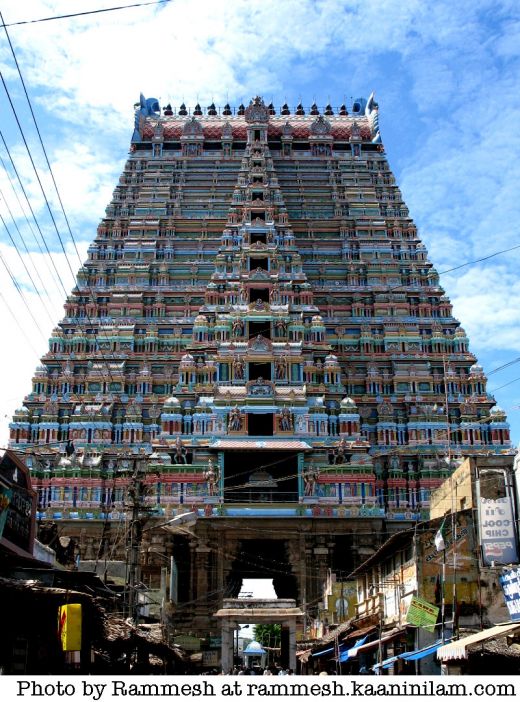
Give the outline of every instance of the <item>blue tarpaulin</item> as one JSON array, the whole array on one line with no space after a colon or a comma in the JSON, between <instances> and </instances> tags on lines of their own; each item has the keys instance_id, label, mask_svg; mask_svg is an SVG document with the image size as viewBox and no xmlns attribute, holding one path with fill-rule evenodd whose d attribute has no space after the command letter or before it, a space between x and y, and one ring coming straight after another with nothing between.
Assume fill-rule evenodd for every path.
<instances>
[{"instance_id":1,"label":"blue tarpaulin","mask_svg":"<svg viewBox=\"0 0 520 702\"><path fill-rule=\"evenodd\" d=\"M394 656L374 665L371 669L376 670L381 667L385 669L390 667L399 659L410 661L418 660L433 654L439 648L444 645L447 641L438 640L432 644L421 649L404 653Z\"/></svg>"},{"instance_id":2,"label":"blue tarpaulin","mask_svg":"<svg viewBox=\"0 0 520 702\"><path fill-rule=\"evenodd\" d=\"M439 648L450 641L445 641L439 640L429 646L423 648L415 651L403 653L398 656L405 660L418 660L434 653Z\"/></svg>"},{"instance_id":3,"label":"blue tarpaulin","mask_svg":"<svg viewBox=\"0 0 520 702\"><path fill-rule=\"evenodd\" d=\"M318 657L334 651L334 647L319 651L320 652L314 653L311 655L314 657Z\"/></svg>"},{"instance_id":4,"label":"blue tarpaulin","mask_svg":"<svg viewBox=\"0 0 520 702\"><path fill-rule=\"evenodd\" d=\"M351 652L353 651L366 642L367 636L356 641L354 645L346 651L342 651L338 659L340 663L346 662L351 657Z\"/></svg>"}]
</instances>

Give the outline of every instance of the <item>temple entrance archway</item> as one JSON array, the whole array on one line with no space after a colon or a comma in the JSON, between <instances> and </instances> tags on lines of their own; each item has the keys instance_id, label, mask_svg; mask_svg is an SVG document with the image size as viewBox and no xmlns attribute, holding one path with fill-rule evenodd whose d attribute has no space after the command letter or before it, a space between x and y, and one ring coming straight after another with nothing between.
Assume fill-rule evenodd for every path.
<instances>
[{"instance_id":1,"label":"temple entrance archway","mask_svg":"<svg viewBox=\"0 0 520 702\"><path fill-rule=\"evenodd\" d=\"M279 623L282 629L281 644L281 662L294 671L296 667L296 623L304 617L303 612L292 599L224 599L222 608L217 611L214 616L221 622L221 667L224 673L228 673L232 670L233 660L234 632L239 629L241 624Z\"/></svg>"},{"instance_id":2,"label":"temple entrance archway","mask_svg":"<svg viewBox=\"0 0 520 702\"><path fill-rule=\"evenodd\" d=\"M232 562L226 585L226 591L231 597L238 598L244 579L271 579L277 598L298 600L298 583L290 565L286 543L283 539L278 540L272 539L244 539L239 542L235 558Z\"/></svg>"}]
</instances>

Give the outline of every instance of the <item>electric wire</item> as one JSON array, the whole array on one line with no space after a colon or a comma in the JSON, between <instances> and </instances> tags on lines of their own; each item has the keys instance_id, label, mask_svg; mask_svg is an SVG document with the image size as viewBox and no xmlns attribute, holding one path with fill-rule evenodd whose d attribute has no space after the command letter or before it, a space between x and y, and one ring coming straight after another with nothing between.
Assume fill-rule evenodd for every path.
<instances>
[{"instance_id":1,"label":"electric wire","mask_svg":"<svg viewBox=\"0 0 520 702\"><path fill-rule=\"evenodd\" d=\"M506 387L520 380L520 376L496 388L493 388L492 391L493 393Z\"/></svg>"},{"instance_id":2,"label":"electric wire","mask_svg":"<svg viewBox=\"0 0 520 702\"><path fill-rule=\"evenodd\" d=\"M30 211L45 248L56 274L57 279L61 285L62 291L66 298L68 294L60 274L57 268L53 257L50 251L29 199L13 159L2 132L0 129L0 136L13 169Z\"/></svg>"},{"instance_id":3,"label":"electric wire","mask_svg":"<svg viewBox=\"0 0 520 702\"><path fill-rule=\"evenodd\" d=\"M26 341L37 358L39 357L39 352L35 348L31 340L26 333L24 329L20 323L19 319L14 313L11 306L8 303L3 295L0 290L0 297L2 300L9 313L13 319L16 325L19 329Z\"/></svg>"},{"instance_id":4,"label":"electric wire","mask_svg":"<svg viewBox=\"0 0 520 702\"><path fill-rule=\"evenodd\" d=\"M55 285L58 292L61 296L61 291L59 283L55 275L56 271L53 273L41 244L37 238L31 223L14 185L12 177L8 170L4 160L0 153L0 162L7 179L10 185L19 207L38 250L42 256L42 260L45 265L50 277ZM32 255L29 252L26 242L18 225L7 200L0 190L0 195L3 199L12 221L19 234L26 251L32 259ZM50 300L50 296L41 278L37 267L33 261L33 266L37 272L39 279L42 284L42 288Z\"/></svg>"},{"instance_id":5,"label":"electric wire","mask_svg":"<svg viewBox=\"0 0 520 702\"><path fill-rule=\"evenodd\" d=\"M54 322L51 316L47 306L44 300L41 295L38 287L35 283L31 274L23 257L20 252L16 243L13 238L9 229L2 215L0 213L0 219L17 254L24 268L35 291L50 321L53 326Z\"/></svg>"},{"instance_id":6,"label":"electric wire","mask_svg":"<svg viewBox=\"0 0 520 702\"><path fill-rule=\"evenodd\" d=\"M80 266L83 265L71 227L67 216L64 207L62 200L47 153L41 134L27 89L21 71L7 28L4 26L5 33L10 47L11 52L26 99L31 115L39 140L49 173L51 177L61 210L66 223L69 234L73 243ZM3 24L3 18L0 10L0 19ZM74 279L74 274L71 270Z\"/></svg>"},{"instance_id":7,"label":"electric wire","mask_svg":"<svg viewBox=\"0 0 520 702\"><path fill-rule=\"evenodd\" d=\"M149 6L158 5L171 2L174 0L152 0L154 1L134 3L133 4L80 12L34 19L8 23L4 23L3 18L1 20L0 26L9 27L46 22L51 21L85 16L135 8Z\"/></svg>"},{"instance_id":8,"label":"electric wire","mask_svg":"<svg viewBox=\"0 0 520 702\"><path fill-rule=\"evenodd\" d=\"M0 70L0 79L2 83L14 116L32 166L35 175L43 197L45 202L46 208L51 220L67 264L73 280L75 280L76 276L73 270L65 248L63 240L58 227L44 188L37 168L35 163L23 129L21 125L20 121L2 72Z\"/></svg>"},{"instance_id":9,"label":"electric wire","mask_svg":"<svg viewBox=\"0 0 520 702\"><path fill-rule=\"evenodd\" d=\"M42 330L38 322L34 316L32 311L18 282L12 273L9 267L2 254L0 252L0 260L2 263L12 281L14 286L21 298L35 326L38 330L44 339L46 340L46 336Z\"/></svg>"},{"instance_id":10,"label":"electric wire","mask_svg":"<svg viewBox=\"0 0 520 702\"><path fill-rule=\"evenodd\" d=\"M48 254L50 257L63 289L66 299L68 298L68 295L60 275L56 267L40 227L37 221L24 189L13 161L9 150L2 133L0 132L1 137L14 169L24 193L26 197L34 219L43 241ZM40 180L26 140L22 130L22 135L34 169L40 184L44 198L46 202L48 211L51 212L49 203ZM103 359L109 378L112 383L116 382L111 372L108 364L108 360L102 350L100 348L98 351L101 358ZM69 268L72 273L72 268L61 238L58 231L56 223L51 213L55 228L59 238L60 238L61 247L63 251ZM90 324L94 326L93 322L85 309L85 316ZM16 116L16 112L14 106L11 101L11 105ZM88 287L87 289L93 294L92 288ZM21 127L18 118L16 118L21 131ZM73 278L76 279L76 277L73 273Z\"/></svg>"},{"instance_id":11,"label":"electric wire","mask_svg":"<svg viewBox=\"0 0 520 702\"><path fill-rule=\"evenodd\" d=\"M72 241L81 267L83 265L71 227L63 205L59 191L47 154L32 105L30 100L16 55L8 33L7 28L4 27L6 35L8 39L11 51L24 92L46 161L68 230L70 236ZM0 71L0 77L4 86L13 113L30 159L52 221L71 274L73 280L77 280L64 247L63 242L33 159L16 111L3 76ZM102 350L98 349L100 355L104 362L107 373L112 384L116 382L110 370L108 359L104 354ZM86 287L92 298L95 299L95 294L91 286L88 283ZM85 307L85 316L92 327L94 326L93 322ZM113 354L110 360L114 360ZM0 18L2 18L1 11Z\"/></svg>"},{"instance_id":12,"label":"electric wire","mask_svg":"<svg viewBox=\"0 0 520 702\"><path fill-rule=\"evenodd\" d=\"M32 253L30 252L23 234L3 193L0 188L0 199L2 199L8 212L13 226L16 230L26 253L39 280L41 288L49 301L50 299L49 292L41 277L38 266L34 262ZM40 247L42 255L44 256L43 252ZM50 271L50 269L47 264L47 269ZM54 325L54 320L52 320L52 324ZM0 161L2 161L1 156L0 157ZM48 264L48 262L44 261Z\"/></svg>"}]
</instances>

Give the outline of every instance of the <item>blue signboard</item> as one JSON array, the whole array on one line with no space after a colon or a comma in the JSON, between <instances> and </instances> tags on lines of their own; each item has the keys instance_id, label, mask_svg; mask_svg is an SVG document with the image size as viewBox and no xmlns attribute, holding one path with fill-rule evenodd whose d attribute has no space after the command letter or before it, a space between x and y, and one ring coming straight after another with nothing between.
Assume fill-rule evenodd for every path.
<instances>
[{"instance_id":1,"label":"blue signboard","mask_svg":"<svg viewBox=\"0 0 520 702\"><path fill-rule=\"evenodd\" d=\"M520 568L514 568L503 573L499 578L503 591L506 604L507 605L511 621L516 622L520 622Z\"/></svg>"}]
</instances>

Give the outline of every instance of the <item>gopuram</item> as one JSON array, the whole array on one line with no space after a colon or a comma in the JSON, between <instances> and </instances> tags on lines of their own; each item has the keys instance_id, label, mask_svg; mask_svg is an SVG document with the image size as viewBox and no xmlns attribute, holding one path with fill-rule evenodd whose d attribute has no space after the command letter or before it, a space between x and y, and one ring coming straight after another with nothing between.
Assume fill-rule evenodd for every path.
<instances>
[{"instance_id":1,"label":"gopuram","mask_svg":"<svg viewBox=\"0 0 520 702\"><path fill-rule=\"evenodd\" d=\"M39 495L38 519L59 522L60 532L78 540L81 560L128 559L130 506L141 509L140 580L154 586L173 555L178 571L178 596L171 615L176 630L204 635L219 628L213 616L226 598L237 598L243 578L272 578L278 597L292 600L311 619L318 612L329 572L341 580L375 550L389 534L427 516L430 491L451 473L450 458L484 452L499 453L510 447L507 419L486 390L486 379L432 267L388 164L379 131L378 108L373 96L336 108L275 108L256 96L247 107L160 109L157 100L142 98L135 108L135 125L129 156L59 323L33 379L32 390L10 424L10 447L23 453ZM187 531L163 530L160 525L189 511L196 521Z\"/></svg>"}]
</instances>

